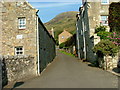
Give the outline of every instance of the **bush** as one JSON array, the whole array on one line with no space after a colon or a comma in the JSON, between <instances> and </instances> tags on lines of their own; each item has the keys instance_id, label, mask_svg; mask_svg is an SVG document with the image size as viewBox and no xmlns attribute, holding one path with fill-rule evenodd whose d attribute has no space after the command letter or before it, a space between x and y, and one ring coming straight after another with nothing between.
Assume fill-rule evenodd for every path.
<instances>
[{"instance_id":1,"label":"bush","mask_svg":"<svg viewBox=\"0 0 120 90\"><path fill-rule=\"evenodd\" d=\"M101 37L99 38L102 39L111 39L107 36L110 36L112 33L111 32L101 31L97 33L97 36Z\"/></svg>"},{"instance_id":2,"label":"bush","mask_svg":"<svg viewBox=\"0 0 120 90\"><path fill-rule=\"evenodd\" d=\"M59 46L59 42L56 38L55 42L56 40L56 45Z\"/></svg>"},{"instance_id":3,"label":"bush","mask_svg":"<svg viewBox=\"0 0 120 90\"><path fill-rule=\"evenodd\" d=\"M113 32L111 35L110 37L109 35L109 38L115 45L120 46L120 33Z\"/></svg>"},{"instance_id":4,"label":"bush","mask_svg":"<svg viewBox=\"0 0 120 90\"><path fill-rule=\"evenodd\" d=\"M101 40L98 44L94 46L93 51L102 56L104 55L104 56L108 55L112 56L116 56L114 55L118 52L118 48L115 44L114 45L112 41L106 40Z\"/></svg>"},{"instance_id":5,"label":"bush","mask_svg":"<svg viewBox=\"0 0 120 90\"><path fill-rule=\"evenodd\" d=\"M103 26L99 25L101 26L96 26L95 30L95 34L96 33L103 31L106 31L106 26Z\"/></svg>"},{"instance_id":6,"label":"bush","mask_svg":"<svg viewBox=\"0 0 120 90\"><path fill-rule=\"evenodd\" d=\"M59 46L60 50L61 49L65 47L65 43L61 43Z\"/></svg>"},{"instance_id":7,"label":"bush","mask_svg":"<svg viewBox=\"0 0 120 90\"><path fill-rule=\"evenodd\" d=\"M74 34L74 35L70 37L64 42L59 45L59 48L68 48L75 45L76 43L76 34Z\"/></svg>"}]
</instances>

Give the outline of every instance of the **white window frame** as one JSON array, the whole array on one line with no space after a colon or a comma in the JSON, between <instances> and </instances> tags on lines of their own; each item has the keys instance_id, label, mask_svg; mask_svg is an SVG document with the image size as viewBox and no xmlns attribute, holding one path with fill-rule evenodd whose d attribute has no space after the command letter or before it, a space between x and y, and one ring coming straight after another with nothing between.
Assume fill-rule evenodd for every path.
<instances>
[{"instance_id":1,"label":"white window frame","mask_svg":"<svg viewBox=\"0 0 120 90\"><path fill-rule=\"evenodd\" d=\"M104 3L106 2L103 2L103 0L101 0L101 4L105 5L103 4L109 4L109 0L105 0L108 2Z\"/></svg>"},{"instance_id":2,"label":"white window frame","mask_svg":"<svg viewBox=\"0 0 120 90\"><path fill-rule=\"evenodd\" d=\"M100 17L101 23L102 25L107 26L108 26L108 16L106 15L101 15ZM102 16L106 16L107 18L107 20L103 20L102 20ZM106 23L102 23L102 21L104 21L104 22L107 21L107 25Z\"/></svg>"},{"instance_id":3,"label":"white window frame","mask_svg":"<svg viewBox=\"0 0 120 90\"><path fill-rule=\"evenodd\" d=\"M23 46L16 46L15 49L15 55L24 55L24 50ZM17 48L22 48L22 50L17 50ZM18 51L19 53L22 52L22 54L17 54Z\"/></svg>"},{"instance_id":4,"label":"white window frame","mask_svg":"<svg viewBox=\"0 0 120 90\"><path fill-rule=\"evenodd\" d=\"M22 17L18 18L18 25L19 29L25 29L26 27L26 18L25 17Z\"/></svg>"}]
</instances>

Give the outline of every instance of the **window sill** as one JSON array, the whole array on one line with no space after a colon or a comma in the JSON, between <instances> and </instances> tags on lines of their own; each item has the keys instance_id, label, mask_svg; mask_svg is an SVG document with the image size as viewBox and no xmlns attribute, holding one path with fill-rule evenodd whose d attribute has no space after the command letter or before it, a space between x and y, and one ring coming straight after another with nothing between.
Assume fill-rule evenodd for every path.
<instances>
[{"instance_id":1,"label":"window sill","mask_svg":"<svg viewBox=\"0 0 120 90\"><path fill-rule=\"evenodd\" d=\"M101 24L104 26L108 26L108 24Z\"/></svg>"},{"instance_id":2,"label":"window sill","mask_svg":"<svg viewBox=\"0 0 120 90\"><path fill-rule=\"evenodd\" d=\"M111 3L101 3L101 5L109 5Z\"/></svg>"},{"instance_id":3,"label":"window sill","mask_svg":"<svg viewBox=\"0 0 120 90\"><path fill-rule=\"evenodd\" d=\"M26 30L24 29L17 29L20 30Z\"/></svg>"}]
</instances>

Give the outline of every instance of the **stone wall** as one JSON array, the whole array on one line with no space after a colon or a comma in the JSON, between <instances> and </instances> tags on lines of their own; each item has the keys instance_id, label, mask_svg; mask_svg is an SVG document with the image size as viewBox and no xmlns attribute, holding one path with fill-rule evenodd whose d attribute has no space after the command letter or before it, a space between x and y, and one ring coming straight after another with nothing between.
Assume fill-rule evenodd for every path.
<instances>
[{"instance_id":1,"label":"stone wall","mask_svg":"<svg viewBox=\"0 0 120 90\"><path fill-rule=\"evenodd\" d=\"M83 33L83 29L81 29L82 27L82 19L78 19L77 24L77 32L76 30L77 34L76 33L77 37L77 51L78 57L79 59L83 59L84 57L84 50L83 52L84 46Z\"/></svg>"},{"instance_id":2,"label":"stone wall","mask_svg":"<svg viewBox=\"0 0 120 90\"><path fill-rule=\"evenodd\" d=\"M17 81L21 79L23 79L27 77L28 79L28 77L35 76L36 75L36 71L34 61L34 57L30 56L10 56L6 55L8 56L3 56L2 59L3 68L1 69L3 69L2 74L3 72L2 78L3 76L3 82L4 84L8 81L8 82ZM7 78L8 80L6 80Z\"/></svg>"},{"instance_id":3,"label":"stone wall","mask_svg":"<svg viewBox=\"0 0 120 90\"><path fill-rule=\"evenodd\" d=\"M37 60L37 41L36 43L37 39L37 10L30 5L26 2L3 2L2 5L3 3L2 14L2 31L0 31L1 34L2 32L2 42L1 40L2 45L2 49L0 49L1 55L7 55L14 56L15 54L15 47L21 46L23 47L23 51L24 55L30 55L34 57L35 58L34 63L38 63L36 62ZM26 28L22 29L19 28L19 23L18 25L19 20L17 19L24 17L26 20ZM37 64L36 66L36 72L37 70ZM36 73L37 75L37 72Z\"/></svg>"},{"instance_id":4,"label":"stone wall","mask_svg":"<svg viewBox=\"0 0 120 90\"><path fill-rule=\"evenodd\" d=\"M56 55L55 43L56 45L54 38L53 39L52 35L49 34L49 33L40 20L39 18L39 26L38 24L39 28L39 37L40 35L39 40L39 53L40 51L39 59L40 67L39 68L41 73L45 68L46 68L48 64L52 62Z\"/></svg>"},{"instance_id":5,"label":"stone wall","mask_svg":"<svg viewBox=\"0 0 120 90\"><path fill-rule=\"evenodd\" d=\"M77 22L77 29L78 27L77 33L77 37L78 49L79 47L78 52L78 54L81 59L83 58L88 60L89 61L93 63L95 62L97 58L95 53L92 50L92 49L96 43L97 44L100 40L100 38L99 37L95 35L95 27L98 25L100 25L101 17L100 19L101 15L108 15L108 10L109 4L105 5L102 5L100 1L100 0L98 1L100 2L88 2L84 3L82 7L80 7L79 17L80 17L78 21Z\"/></svg>"},{"instance_id":6,"label":"stone wall","mask_svg":"<svg viewBox=\"0 0 120 90\"><path fill-rule=\"evenodd\" d=\"M115 54L117 55L113 57L112 56L108 56L98 57L98 59L99 67L100 67L106 70L114 70L112 69L117 68L118 60L119 62L119 56L120 58L119 54Z\"/></svg>"},{"instance_id":7,"label":"stone wall","mask_svg":"<svg viewBox=\"0 0 120 90\"><path fill-rule=\"evenodd\" d=\"M107 70L111 70L115 68L117 68L118 61L119 59L117 54L115 57L107 56L104 57L104 69Z\"/></svg>"},{"instance_id":8,"label":"stone wall","mask_svg":"<svg viewBox=\"0 0 120 90\"><path fill-rule=\"evenodd\" d=\"M78 46L79 50L78 48L78 54L81 59L84 59L89 61L92 62L96 59L96 57L93 52L92 49L94 45L94 33L92 37L91 35L91 29L90 31L91 27L90 29L91 22L90 24L91 17L89 15L89 7L88 9L89 3L85 3L83 7L81 7L80 12L80 18L77 23L77 29L78 27L77 33L78 37L77 35L78 38L77 41L79 48ZM93 22L92 24L94 24Z\"/></svg>"},{"instance_id":9,"label":"stone wall","mask_svg":"<svg viewBox=\"0 0 120 90\"><path fill-rule=\"evenodd\" d=\"M36 33L37 29L36 18L37 20L36 11L37 13L36 9L33 8L28 5L27 2L5 2L3 3L2 18L2 49L3 47L2 52L1 54L4 55L15 55L15 47L18 46L23 46L24 50L24 54L27 55L31 55L35 57L36 55L36 43L37 45L36 40ZM19 29L18 20L18 18L22 18L20 17L25 17L26 21L26 28L24 29ZM19 38L17 37L22 36Z\"/></svg>"},{"instance_id":10,"label":"stone wall","mask_svg":"<svg viewBox=\"0 0 120 90\"><path fill-rule=\"evenodd\" d=\"M2 49L0 49L0 54L4 56L3 59L4 60L6 65L7 65L7 74L9 81L17 80L25 76L35 74L34 72L36 72L36 75L43 71L46 67L54 58L56 54L55 51L55 42L53 37L49 34L47 30L44 26L37 14L38 12L38 10L32 7L29 3L25 2L2 2L3 6L2 11L2 29L0 32L3 35L1 36L2 40L0 41L2 44ZM15 55L16 51L15 47L18 47L21 46L23 47L23 55L27 55L28 56L18 57L18 59ZM26 26L24 29L20 29L19 26L19 18L25 18ZM4 55L9 55L7 56ZM34 60L33 58L34 56Z\"/></svg>"}]
</instances>

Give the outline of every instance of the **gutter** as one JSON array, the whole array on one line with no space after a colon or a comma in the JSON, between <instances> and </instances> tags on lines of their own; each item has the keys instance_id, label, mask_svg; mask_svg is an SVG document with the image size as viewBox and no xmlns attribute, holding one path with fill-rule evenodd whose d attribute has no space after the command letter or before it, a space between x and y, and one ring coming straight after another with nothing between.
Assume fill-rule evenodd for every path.
<instances>
[{"instance_id":1,"label":"gutter","mask_svg":"<svg viewBox=\"0 0 120 90\"><path fill-rule=\"evenodd\" d=\"M85 27L83 17L82 18L82 25L83 31L83 35L84 47L84 51L83 49L84 53L84 59L86 59L86 42L85 37L86 39L85 34Z\"/></svg>"},{"instance_id":2,"label":"gutter","mask_svg":"<svg viewBox=\"0 0 120 90\"><path fill-rule=\"evenodd\" d=\"M40 57L39 52L39 33L38 29L39 31L38 24L38 16L36 17L37 21L36 19L37 26L36 30L37 28L37 61L38 59L37 63L38 61L37 65L38 63L37 70L37 74L40 75L40 64L39 59L40 61L39 55Z\"/></svg>"},{"instance_id":3,"label":"gutter","mask_svg":"<svg viewBox=\"0 0 120 90\"><path fill-rule=\"evenodd\" d=\"M79 35L78 24L76 23L77 30L77 34L76 37L77 35L77 40L78 52L78 57L80 60L80 48L79 44L80 46Z\"/></svg>"}]
</instances>

